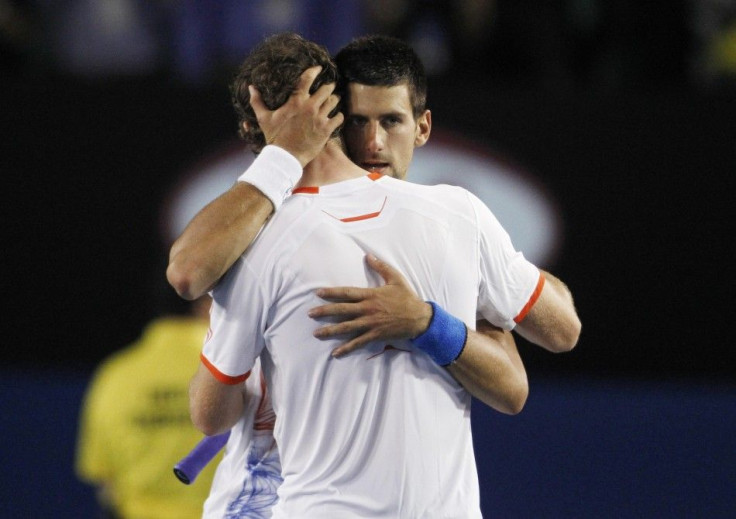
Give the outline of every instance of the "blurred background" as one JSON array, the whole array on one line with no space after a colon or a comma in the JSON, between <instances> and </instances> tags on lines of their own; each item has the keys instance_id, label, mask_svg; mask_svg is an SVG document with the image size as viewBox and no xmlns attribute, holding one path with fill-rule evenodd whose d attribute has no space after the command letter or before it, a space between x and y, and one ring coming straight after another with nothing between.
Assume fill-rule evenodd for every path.
<instances>
[{"instance_id":1,"label":"blurred background","mask_svg":"<svg viewBox=\"0 0 736 519\"><path fill-rule=\"evenodd\" d=\"M150 288L163 280L168 246L193 212L229 186L250 159L238 143L227 85L238 63L255 43L275 32L294 30L335 52L356 35L380 32L404 38L419 52L427 67L434 128L430 144L419 152L409 178L466 185L488 203L525 254L569 284L583 323L582 338L573 353L554 356L518 340L532 387L526 409L517 417L505 417L475 405L473 421L485 516L510 517L732 517L736 515L736 348L728 327L734 281L731 273L736 160L736 0L558 0L249 0L45 0L0 2L0 160L5 266L2 278L4 362L0 372L1 432L0 517L94 517L94 492L74 478L73 461L81 400L95 366L137 338L158 310Z\"/></svg>"}]
</instances>

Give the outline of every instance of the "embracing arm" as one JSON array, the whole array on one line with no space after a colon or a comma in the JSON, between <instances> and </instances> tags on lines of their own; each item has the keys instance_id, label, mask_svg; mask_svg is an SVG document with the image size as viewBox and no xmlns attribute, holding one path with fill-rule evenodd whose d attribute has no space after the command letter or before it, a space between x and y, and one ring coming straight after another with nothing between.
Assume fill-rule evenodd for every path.
<instances>
[{"instance_id":1,"label":"embracing arm","mask_svg":"<svg viewBox=\"0 0 736 519\"><path fill-rule=\"evenodd\" d=\"M472 395L491 407L506 414L517 414L523 409L529 390L527 375L512 334L494 326L486 321L477 321L476 331L469 330L465 346L459 357L447 367L451 375Z\"/></svg>"},{"instance_id":2,"label":"embracing arm","mask_svg":"<svg viewBox=\"0 0 736 519\"><path fill-rule=\"evenodd\" d=\"M267 142L282 149L265 148L261 155L236 185L202 209L193 219L171 248L166 278L182 298L195 300L209 291L254 240L263 225L281 201L290 184L294 184L301 175L303 167L317 155L337 127L342 123L343 115L339 113L331 118L329 114L340 100L332 92L335 84L326 84L310 95L308 90L322 67L313 67L303 72L298 86L287 102L275 111L269 111L256 90L250 87L250 102ZM278 175L283 175L283 181L278 183L273 180Z\"/></svg>"},{"instance_id":3,"label":"embracing arm","mask_svg":"<svg viewBox=\"0 0 736 519\"><path fill-rule=\"evenodd\" d=\"M572 350L577 343L581 330L581 323L576 312L571 293L565 284L551 274L543 271L545 282L539 297L525 317L517 325L515 329L521 336L533 343L553 352L564 352Z\"/></svg>"},{"instance_id":4,"label":"embracing arm","mask_svg":"<svg viewBox=\"0 0 736 519\"><path fill-rule=\"evenodd\" d=\"M180 296L188 300L197 299L207 292L234 263L255 238L260 229L273 211L273 203L258 189L247 182L238 182L233 187L206 206L197 214L171 248L167 273L167 279Z\"/></svg>"},{"instance_id":5,"label":"embracing arm","mask_svg":"<svg viewBox=\"0 0 736 519\"><path fill-rule=\"evenodd\" d=\"M240 418L244 410L246 394L245 385L241 382L232 385L222 383L216 379L204 364L200 363L198 370L193 377L190 383L189 394L191 419L196 428L209 436L219 434L231 429Z\"/></svg>"},{"instance_id":6,"label":"embracing arm","mask_svg":"<svg viewBox=\"0 0 736 519\"><path fill-rule=\"evenodd\" d=\"M368 265L382 276L386 284L377 288L342 287L321 289L316 294L326 299L340 301L315 308L310 311L310 316L316 318L335 316L348 319L335 324L323 326L315 331L315 337L326 338L345 333L358 334L353 339L337 348L332 354L338 358L373 341L392 339L410 339L421 335L428 327L432 318L432 310L429 304L420 299L397 270L370 255L367 258ZM469 330L464 350L448 369L451 375L472 395L498 411L509 414L517 414L523 407L528 394L528 383L526 373L511 333L499 329L484 321L479 321L477 331Z\"/></svg>"}]
</instances>

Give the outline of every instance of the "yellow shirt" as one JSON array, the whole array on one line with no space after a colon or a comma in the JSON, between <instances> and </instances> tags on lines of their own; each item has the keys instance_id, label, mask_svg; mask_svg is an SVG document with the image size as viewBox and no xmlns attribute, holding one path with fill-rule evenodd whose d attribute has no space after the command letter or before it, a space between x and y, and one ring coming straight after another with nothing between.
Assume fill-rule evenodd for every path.
<instances>
[{"instance_id":1,"label":"yellow shirt","mask_svg":"<svg viewBox=\"0 0 736 519\"><path fill-rule=\"evenodd\" d=\"M86 396L81 419L77 450L76 469L80 478L93 484L104 485L111 491L113 503L122 517L140 519L175 519L200 518L220 456L211 462L191 485L183 485L173 474L172 467L204 437L191 423L188 404L188 384L199 363L199 355L208 324L200 319L182 317L158 319L149 324L138 341L104 361L95 374Z\"/></svg>"}]
</instances>

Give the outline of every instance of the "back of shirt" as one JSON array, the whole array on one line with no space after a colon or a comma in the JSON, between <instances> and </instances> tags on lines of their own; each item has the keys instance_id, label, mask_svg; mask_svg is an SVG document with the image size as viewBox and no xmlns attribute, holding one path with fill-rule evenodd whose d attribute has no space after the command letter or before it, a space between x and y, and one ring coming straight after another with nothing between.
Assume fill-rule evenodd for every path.
<instances>
[{"instance_id":1,"label":"back of shirt","mask_svg":"<svg viewBox=\"0 0 736 519\"><path fill-rule=\"evenodd\" d=\"M316 289L329 286L380 286L383 280L364 263L369 252L400 270L422 299L433 300L473 328L478 308L493 323L508 328L531 294L539 272L512 248L507 236L487 209L466 191L448 186L425 187L391 179L366 176L294 195L283 206L250 249L213 294L212 335L203 353L220 374L237 377L248 370L260 353L277 418L274 432L281 454L283 479L273 517L480 517L479 494L470 430L470 396L446 371L406 341L371 344L338 360L329 353L346 339L316 340L311 333L321 324L307 317L308 310L325 302L315 296Z\"/></svg>"}]
</instances>

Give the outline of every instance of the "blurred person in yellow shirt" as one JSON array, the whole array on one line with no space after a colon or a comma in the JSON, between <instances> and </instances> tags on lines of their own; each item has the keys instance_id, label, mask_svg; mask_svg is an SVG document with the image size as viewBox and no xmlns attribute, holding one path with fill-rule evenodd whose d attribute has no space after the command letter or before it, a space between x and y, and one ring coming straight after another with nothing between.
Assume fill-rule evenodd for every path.
<instances>
[{"instance_id":1,"label":"blurred person in yellow shirt","mask_svg":"<svg viewBox=\"0 0 736 519\"><path fill-rule=\"evenodd\" d=\"M201 518L203 504L208 494L219 458L204 469L195 482L188 486L182 485L173 475L172 468L182 455L202 438L202 433L195 429L190 420L188 396L189 380L199 364L199 357L208 327L209 296L205 296L190 304L186 314L164 313L149 323L134 343L110 356L96 370L86 394L82 409L76 457L76 471L80 479L97 487L99 504L106 518L162 519Z\"/></svg>"}]
</instances>

